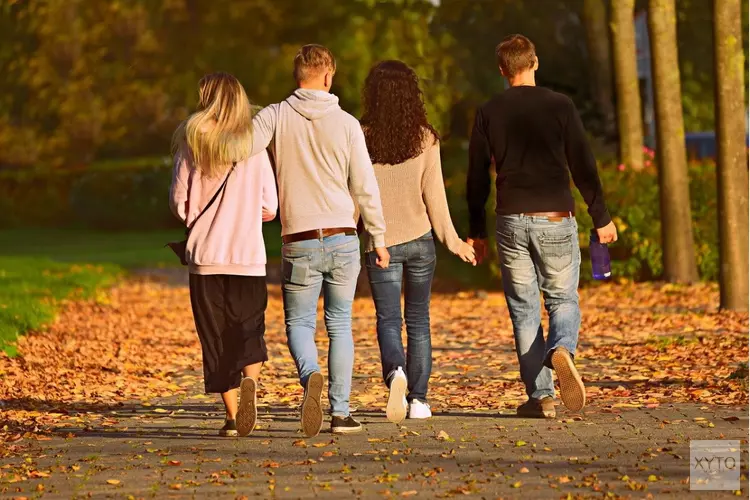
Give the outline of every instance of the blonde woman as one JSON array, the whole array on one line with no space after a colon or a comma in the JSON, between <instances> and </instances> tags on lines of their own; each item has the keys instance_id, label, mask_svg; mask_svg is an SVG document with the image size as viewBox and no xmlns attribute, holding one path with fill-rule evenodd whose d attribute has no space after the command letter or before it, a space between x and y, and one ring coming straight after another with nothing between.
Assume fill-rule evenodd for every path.
<instances>
[{"instance_id":1,"label":"blonde woman","mask_svg":"<svg viewBox=\"0 0 750 500\"><path fill-rule=\"evenodd\" d=\"M219 434L223 436L247 435L254 429L257 418L256 399L257 381L263 364L268 358L264 339L267 298L266 279L266 258L261 222L273 220L278 204L273 171L266 151L251 156L251 107L243 87L234 76L224 73L213 73L200 79L198 110L179 126L173 137L175 160L170 196L171 211L190 229L185 255L190 274L189 280L191 303L197 331L202 347L205 389L206 393L220 393L226 408L226 421ZM238 406L238 386L241 392Z\"/></svg>"}]
</instances>

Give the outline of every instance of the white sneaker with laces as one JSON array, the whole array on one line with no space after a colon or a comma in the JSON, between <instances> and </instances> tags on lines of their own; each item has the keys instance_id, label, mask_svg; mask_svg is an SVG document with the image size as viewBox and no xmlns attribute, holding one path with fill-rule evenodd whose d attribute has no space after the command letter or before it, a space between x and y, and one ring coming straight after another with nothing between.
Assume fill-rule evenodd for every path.
<instances>
[{"instance_id":1,"label":"white sneaker with laces","mask_svg":"<svg viewBox=\"0 0 750 500\"><path fill-rule=\"evenodd\" d=\"M401 367L400 366L390 374L389 397L386 409L386 416L389 421L395 423L401 423L406 417L408 408L408 404L406 399L407 383L407 379Z\"/></svg>"},{"instance_id":2,"label":"white sneaker with laces","mask_svg":"<svg viewBox=\"0 0 750 500\"><path fill-rule=\"evenodd\" d=\"M431 410L429 404L420 401L415 399L410 403L409 410L409 419L427 419L432 417Z\"/></svg>"}]
</instances>

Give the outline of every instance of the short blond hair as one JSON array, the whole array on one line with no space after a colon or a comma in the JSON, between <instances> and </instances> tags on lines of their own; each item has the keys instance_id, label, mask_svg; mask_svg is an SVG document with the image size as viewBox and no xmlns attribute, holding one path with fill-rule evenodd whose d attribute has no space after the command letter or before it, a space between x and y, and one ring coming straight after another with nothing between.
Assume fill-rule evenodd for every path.
<instances>
[{"instance_id":1,"label":"short blond hair","mask_svg":"<svg viewBox=\"0 0 750 500\"><path fill-rule=\"evenodd\" d=\"M334 74L336 70L336 61L331 51L322 45L312 44L302 46L295 56L294 61L294 77L297 82L301 82L306 81L318 75L322 72L329 70Z\"/></svg>"}]
</instances>

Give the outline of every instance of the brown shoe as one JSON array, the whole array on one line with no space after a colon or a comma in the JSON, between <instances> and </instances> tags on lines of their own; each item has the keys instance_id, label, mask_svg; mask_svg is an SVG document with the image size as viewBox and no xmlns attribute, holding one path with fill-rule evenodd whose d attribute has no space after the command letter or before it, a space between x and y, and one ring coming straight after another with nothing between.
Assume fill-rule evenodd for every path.
<instances>
[{"instance_id":1,"label":"brown shoe","mask_svg":"<svg viewBox=\"0 0 750 500\"><path fill-rule=\"evenodd\" d=\"M528 401L517 408L517 416L525 418L543 418L552 419L556 417L555 403L552 397L547 396L540 399L530 398Z\"/></svg>"},{"instance_id":2,"label":"brown shoe","mask_svg":"<svg viewBox=\"0 0 750 500\"><path fill-rule=\"evenodd\" d=\"M567 408L572 411L580 411L584 406L586 402L586 397L585 388L581 378L574 364L570 353L563 347L556 348L551 357L551 363L557 375L560 386L560 396L562 401Z\"/></svg>"},{"instance_id":3,"label":"brown shoe","mask_svg":"<svg viewBox=\"0 0 750 500\"><path fill-rule=\"evenodd\" d=\"M309 377L306 386L301 412L301 424L304 434L308 437L313 437L318 435L321 429L323 421L323 415L321 403L321 399L324 383L323 375L319 372L314 372Z\"/></svg>"}]
</instances>

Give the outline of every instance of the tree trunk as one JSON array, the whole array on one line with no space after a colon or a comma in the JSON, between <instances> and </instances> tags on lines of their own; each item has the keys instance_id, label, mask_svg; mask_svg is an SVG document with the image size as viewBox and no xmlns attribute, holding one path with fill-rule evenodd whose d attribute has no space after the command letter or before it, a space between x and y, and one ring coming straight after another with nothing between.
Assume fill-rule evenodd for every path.
<instances>
[{"instance_id":1,"label":"tree trunk","mask_svg":"<svg viewBox=\"0 0 750 500\"><path fill-rule=\"evenodd\" d=\"M714 16L713 20L715 65L715 97L717 149L718 225L719 229L721 309L748 311L748 230L748 166L745 152L744 59L742 43L742 21L740 0L713 0Z\"/></svg>"},{"instance_id":2,"label":"tree trunk","mask_svg":"<svg viewBox=\"0 0 750 500\"><path fill-rule=\"evenodd\" d=\"M657 154L659 173L664 277L667 281L688 283L697 281L698 277L692 230L689 183L685 145L685 139L677 49L675 0L649 0L648 15L656 120L657 142Z\"/></svg>"},{"instance_id":3,"label":"tree trunk","mask_svg":"<svg viewBox=\"0 0 750 500\"><path fill-rule=\"evenodd\" d=\"M643 168L643 129L641 100L637 68L634 17L634 0L616 0L611 2L611 28L613 36L613 45L617 102L618 127L620 143L620 162L639 171Z\"/></svg>"},{"instance_id":4,"label":"tree trunk","mask_svg":"<svg viewBox=\"0 0 750 500\"><path fill-rule=\"evenodd\" d=\"M606 7L603 0L584 0L583 7L583 19L586 32L587 45L592 74L592 94L602 121L604 133L608 139L614 138L616 132L614 104L613 100L610 49Z\"/></svg>"}]
</instances>

